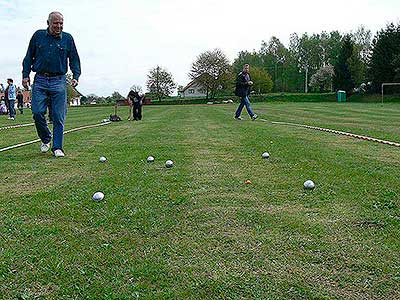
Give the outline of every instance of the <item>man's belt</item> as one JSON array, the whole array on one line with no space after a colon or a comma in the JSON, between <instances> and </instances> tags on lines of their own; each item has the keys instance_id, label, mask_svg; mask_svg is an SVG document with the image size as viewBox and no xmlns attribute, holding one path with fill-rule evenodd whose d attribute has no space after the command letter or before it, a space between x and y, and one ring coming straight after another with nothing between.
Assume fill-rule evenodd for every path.
<instances>
[{"instance_id":1,"label":"man's belt","mask_svg":"<svg viewBox=\"0 0 400 300\"><path fill-rule=\"evenodd\" d=\"M39 72L36 74L46 77L51 77L60 76L64 75L64 73L56 72Z\"/></svg>"}]
</instances>

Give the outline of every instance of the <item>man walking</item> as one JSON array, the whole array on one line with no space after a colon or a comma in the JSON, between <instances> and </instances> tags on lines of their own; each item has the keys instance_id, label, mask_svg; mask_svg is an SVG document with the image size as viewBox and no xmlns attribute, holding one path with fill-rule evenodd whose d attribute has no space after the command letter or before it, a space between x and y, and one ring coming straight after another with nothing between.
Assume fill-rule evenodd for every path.
<instances>
[{"instance_id":1,"label":"man walking","mask_svg":"<svg viewBox=\"0 0 400 300\"><path fill-rule=\"evenodd\" d=\"M71 83L73 87L77 87L79 77L81 73L80 61L73 38L69 33L63 32L63 15L58 12L53 12L49 14L47 22L48 28L43 30L39 30L35 32L30 41L26 56L23 61L23 77L22 84L27 90L30 83L29 75L31 71L36 72L34 83L32 90L32 111L38 135L42 141L41 150L44 153L50 149L50 143L52 136L46 121L45 115L49 100L51 105L53 124L53 143L51 149L55 157L64 157L63 142L64 125L67 107L66 75L69 61L69 66L73 74L73 78Z\"/></svg>"},{"instance_id":2,"label":"man walking","mask_svg":"<svg viewBox=\"0 0 400 300\"><path fill-rule=\"evenodd\" d=\"M23 95L21 91L19 90L17 93L17 97L16 95L17 101L17 107L19 110L21 115L22 113L23 115L23 108L24 104L23 99Z\"/></svg>"},{"instance_id":3,"label":"man walking","mask_svg":"<svg viewBox=\"0 0 400 300\"><path fill-rule=\"evenodd\" d=\"M236 80L236 84L235 95L240 97L240 103L236 111L235 115L235 119L238 120L243 120L240 116L243 108L245 106L249 115L253 121L259 117L252 111L251 106L248 97L250 93L251 87L253 83L250 78L249 72L249 68L250 68L249 64L244 64L242 72L239 73Z\"/></svg>"},{"instance_id":4,"label":"man walking","mask_svg":"<svg viewBox=\"0 0 400 300\"><path fill-rule=\"evenodd\" d=\"M7 78L8 88L7 86L8 91L8 95L9 111L9 119L11 120L15 120L15 116L16 114L15 110L16 92L16 88L14 84L13 83L13 79L9 78L8 80Z\"/></svg>"}]
</instances>

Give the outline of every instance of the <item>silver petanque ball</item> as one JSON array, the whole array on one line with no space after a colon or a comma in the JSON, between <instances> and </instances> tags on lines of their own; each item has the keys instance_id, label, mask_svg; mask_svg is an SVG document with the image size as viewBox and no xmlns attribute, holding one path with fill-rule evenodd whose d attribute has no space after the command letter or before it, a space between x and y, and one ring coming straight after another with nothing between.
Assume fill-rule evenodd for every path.
<instances>
[{"instance_id":1,"label":"silver petanque ball","mask_svg":"<svg viewBox=\"0 0 400 300\"><path fill-rule=\"evenodd\" d=\"M264 159L268 159L270 156L271 155L267 152L265 152L262 154L262 158Z\"/></svg>"},{"instance_id":2,"label":"silver petanque ball","mask_svg":"<svg viewBox=\"0 0 400 300\"><path fill-rule=\"evenodd\" d=\"M150 156L147 158L147 162L154 162L154 160L155 160L153 156Z\"/></svg>"},{"instance_id":3,"label":"silver petanque ball","mask_svg":"<svg viewBox=\"0 0 400 300\"><path fill-rule=\"evenodd\" d=\"M98 202L103 200L104 198L104 194L101 192L98 192L94 193L92 198L93 198L94 201Z\"/></svg>"},{"instance_id":4,"label":"silver petanque ball","mask_svg":"<svg viewBox=\"0 0 400 300\"><path fill-rule=\"evenodd\" d=\"M173 166L173 161L172 160L168 160L165 162L165 166L168 168L172 168Z\"/></svg>"},{"instance_id":5,"label":"silver petanque ball","mask_svg":"<svg viewBox=\"0 0 400 300\"><path fill-rule=\"evenodd\" d=\"M315 188L315 185L313 181L312 180L308 180L304 182L304 188L308 190L311 190Z\"/></svg>"},{"instance_id":6,"label":"silver petanque ball","mask_svg":"<svg viewBox=\"0 0 400 300\"><path fill-rule=\"evenodd\" d=\"M107 161L107 158L103 156L99 158L99 161L103 163Z\"/></svg>"}]
</instances>

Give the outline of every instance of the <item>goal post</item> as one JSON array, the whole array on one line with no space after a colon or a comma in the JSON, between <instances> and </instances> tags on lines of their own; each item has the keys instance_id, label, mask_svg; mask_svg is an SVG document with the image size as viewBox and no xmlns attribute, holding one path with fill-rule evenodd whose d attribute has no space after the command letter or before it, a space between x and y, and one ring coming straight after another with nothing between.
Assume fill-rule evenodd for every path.
<instances>
[{"instance_id":1,"label":"goal post","mask_svg":"<svg viewBox=\"0 0 400 300\"><path fill-rule=\"evenodd\" d=\"M384 93L384 87L387 86L400 86L400 83L382 83L381 90L382 105L383 105Z\"/></svg>"}]
</instances>

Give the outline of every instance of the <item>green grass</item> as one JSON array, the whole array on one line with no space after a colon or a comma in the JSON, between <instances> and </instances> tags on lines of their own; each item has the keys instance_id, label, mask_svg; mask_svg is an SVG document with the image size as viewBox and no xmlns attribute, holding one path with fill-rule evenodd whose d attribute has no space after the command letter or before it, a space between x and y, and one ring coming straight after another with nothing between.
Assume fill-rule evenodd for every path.
<instances>
[{"instance_id":1,"label":"green grass","mask_svg":"<svg viewBox=\"0 0 400 300\"><path fill-rule=\"evenodd\" d=\"M250 120L235 121L232 116L237 105L151 106L144 108L143 122L124 121L65 135L66 158L60 159L39 152L39 143L0 153L0 299L399 299L400 269L400 149L322 132ZM252 106L260 117L269 121L286 121L325 127L400 142L400 104L322 103L257 103ZM113 112L111 107L70 108L65 129L99 122ZM36 138L34 126L0 131L0 148ZM90 199L95 191L105 192L105 201L97 203ZM309 178L316 183L315 191L304 191L302 185ZM27 110L26 115L17 117L13 124L32 122ZM171 169L165 169L164 161L171 158L176 165ZM270 160L261 160L263 151L271 152ZM156 156L153 165L145 162L148 155ZM2 116L0 128L12 123ZM99 156L107 156L108 162L104 164L98 162ZM119 114L126 119L128 111L124 107ZM251 186L243 184L246 179L252 180Z\"/></svg>"}]
</instances>

